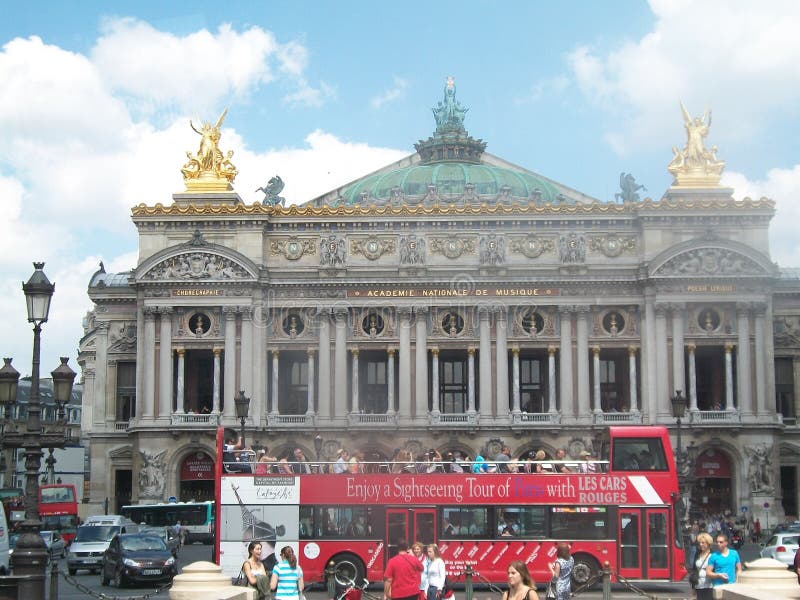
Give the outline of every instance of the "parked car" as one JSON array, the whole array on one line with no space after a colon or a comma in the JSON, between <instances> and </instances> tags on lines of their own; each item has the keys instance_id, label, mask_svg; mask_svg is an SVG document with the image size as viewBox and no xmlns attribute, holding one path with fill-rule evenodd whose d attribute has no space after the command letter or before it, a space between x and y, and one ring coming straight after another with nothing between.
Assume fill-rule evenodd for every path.
<instances>
[{"instance_id":1,"label":"parked car","mask_svg":"<svg viewBox=\"0 0 800 600\"><path fill-rule=\"evenodd\" d=\"M58 532L46 531L42 531L40 534L44 541L48 549L50 559L60 558L64 558L67 553L65 541ZM21 534L15 533L9 537L9 555L13 555L18 540Z\"/></svg>"},{"instance_id":2,"label":"parked car","mask_svg":"<svg viewBox=\"0 0 800 600\"><path fill-rule=\"evenodd\" d=\"M765 543L761 544L762 548L760 552L760 557L765 558L773 558L787 565L792 565L794 560L795 554L800 546L800 535L796 532L791 533L779 533L774 535Z\"/></svg>"},{"instance_id":3,"label":"parked car","mask_svg":"<svg viewBox=\"0 0 800 600\"><path fill-rule=\"evenodd\" d=\"M62 558L66 557L67 552L65 539L57 532L53 531L41 531L40 534L44 540L50 554L50 559L58 558Z\"/></svg>"},{"instance_id":4,"label":"parked car","mask_svg":"<svg viewBox=\"0 0 800 600\"><path fill-rule=\"evenodd\" d=\"M180 538L174 528L167 526L140 526L140 533L144 533L156 535L163 539L174 556L177 558L179 548L181 547Z\"/></svg>"},{"instance_id":5,"label":"parked car","mask_svg":"<svg viewBox=\"0 0 800 600\"><path fill-rule=\"evenodd\" d=\"M101 583L106 587L112 580L116 587L123 587L131 583L144 583L171 582L177 572L177 561L162 538L154 534L136 534L118 534L111 541L108 548L103 554L101 572Z\"/></svg>"}]
</instances>

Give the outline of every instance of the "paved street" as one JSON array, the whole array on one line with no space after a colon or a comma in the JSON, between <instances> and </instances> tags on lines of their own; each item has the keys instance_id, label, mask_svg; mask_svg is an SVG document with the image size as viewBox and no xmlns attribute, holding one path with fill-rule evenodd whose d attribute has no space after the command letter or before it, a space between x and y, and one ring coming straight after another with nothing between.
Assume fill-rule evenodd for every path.
<instances>
[{"instance_id":1,"label":"paved street","mask_svg":"<svg viewBox=\"0 0 800 600\"><path fill-rule=\"evenodd\" d=\"M92 596L67 583L62 576L59 582L59 600L84 600L90 597L98 597L101 593L106 594L106 598L140 598L155 591L153 588L128 588L120 590L101 586L99 575L93 575L82 571L74 578L82 585L87 587L98 595ZM641 586L651 597L661 599L691 598L691 594L687 582L676 584L650 584ZM211 546L195 544L181 548L179 556L180 563L183 565L202 560L211 560ZM612 594L613 599L639 598L638 594L628 591L623 585L613 585ZM759 547L754 544L747 544L740 550L743 560L746 562L758 556ZM475 594L475 600L499 600L499 595L484 589L478 589ZM583 593L578 597L590 600L599 600L603 594L598 587L588 592ZM313 590L306 594L307 600L327 600L327 594L322 590ZM168 591L150 596L155 600L168 600ZM463 591L456 591L456 600L464 600ZM381 592L376 586L376 598L380 600ZM65 566L62 561L62 570Z\"/></svg>"}]
</instances>

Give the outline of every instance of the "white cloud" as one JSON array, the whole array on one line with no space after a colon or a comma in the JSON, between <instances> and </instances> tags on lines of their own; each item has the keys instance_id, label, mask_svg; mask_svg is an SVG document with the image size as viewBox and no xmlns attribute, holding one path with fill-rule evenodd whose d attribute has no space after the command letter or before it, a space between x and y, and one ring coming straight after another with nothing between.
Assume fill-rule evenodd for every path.
<instances>
[{"instance_id":1,"label":"white cloud","mask_svg":"<svg viewBox=\"0 0 800 600\"><path fill-rule=\"evenodd\" d=\"M782 267L795 267L800 264L800 246L797 242L797 224L800 220L800 165L796 165L790 169L770 169L765 179L752 181L740 173L730 172L723 175L723 184L735 188L735 196L739 199L746 197L755 199L766 197L776 200L776 213L771 222L770 229L770 243L772 258Z\"/></svg>"},{"instance_id":2,"label":"white cloud","mask_svg":"<svg viewBox=\"0 0 800 600\"><path fill-rule=\"evenodd\" d=\"M403 97L408 86L408 80L395 76L393 79L393 86L370 100L371 107L378 110L384 105Z\"/></svg>"},{"instance_id":3,"label":"white cloud","mask_svg":"<svg viewBox=\"0 0 800 600\"><path fill-rule=\"evenodd\" d=\"M296 82L296 90L287 94L283 98L283 102L289 105L299 105L311 107L320 107L327 101L336 97L336 89L324 82L320 82L319 87L315 88L309 85L307 81L303 78L298 78Z\"/></svg>"},{"instance_id":4,"label":"white cloud","mask_svg":"<svg viewBox=\"0 0 800 600\"><path fill-rule=\"evenodd\" d=\"M724 104L725 112L716 114L713 135L716 139L746 139L777 111L794 110L800 101L800 38L796 33L800 26L800 4L790 0L755 3L744 0L705 0L701 2L686 0L651 0L650 5L656 19L653 30L637 41L626 43L610 52L600 53L587 46L576 48L567 59L571 74L588 101L614 113L614 122L623 124L622 129L609 131L607 138L619 153L625 154L673 139L677 145L681 140L675 129L680 117L678 100L682 99L692 114L701 114L706 107Z\"/></svg>"},{"instance_id":5,"label":"white cloud","mask_svg":"<svg viewBox=\"0 0 800 600\"><path fill-rule=\"evenodd\" d=\"M514 102L518 105L531 104L537 103L541 98L551 95L558 95L565 91L569 85L570 81L568 77L561 75L552 77L545 78L533 84L526 94L515 98Z\"/></svg>"}]
</instances>

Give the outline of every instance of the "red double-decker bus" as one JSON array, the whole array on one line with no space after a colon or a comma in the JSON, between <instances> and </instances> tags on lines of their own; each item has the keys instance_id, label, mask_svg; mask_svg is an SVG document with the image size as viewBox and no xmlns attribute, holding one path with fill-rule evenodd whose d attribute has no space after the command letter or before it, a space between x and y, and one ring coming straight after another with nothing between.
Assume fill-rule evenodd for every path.
<instances>
[{"instance_id":1,"label":"red double-decker bus","mask_svg":"<svg viewBox=\"0 0 800 600\"><path fill-rule=\"evenodd\" d=\"M217 521L215 557L226 575L237 576L250 540L261 540L265 553L288 544L294 547L308 582L323 581L325 567L331 560L357 580L381 581L387 560L395 554L398 540L438 543L449 574L459 576L469 564L480 580L503 583L510 560L524 560L536 581L550 579L548 564L554 560L558 542L569 542L575 562L573 574L576 585L590 580L608 561L613 575L641 581L679 581L686 575L681 537L678 482L667 429L654 426L609 427L603 447L608 459L590 464L594 472L556 473L391 473L392 465L380 465L375 473L351 474L315 473L290 475L231 472L219 459L216 466ZM217 436L218 457L222 457L222 429Z\"/></svg>"},{"instance_id":2,"label":"red double-decker bus","mask_svg":"<svg viewBox=\"0 0 800 600\"><path fill-rule=\"evenodd\" d=\"M75 536L78 523L78 505L76 487L72 484L43 484L39 486L39 513L42 524L42 529L59 532L67 544L71 543Z\"/></svg>"}]
</instances>

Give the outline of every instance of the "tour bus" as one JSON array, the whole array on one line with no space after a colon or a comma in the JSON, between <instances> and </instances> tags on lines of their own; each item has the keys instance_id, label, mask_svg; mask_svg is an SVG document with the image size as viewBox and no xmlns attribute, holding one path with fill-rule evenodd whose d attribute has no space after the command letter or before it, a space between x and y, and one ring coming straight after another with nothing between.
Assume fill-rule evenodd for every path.
<instances>
[{"instance_id":1,"label":"tour bus","mask_svg":"<svg viewBox=\"0 0 800 600\"><path fill-rule=\"evenodd\" d=\"M325 567L332 561L356 580L381 581L387 560L395 554L398 540L438 544L450 575L458 579L469 564L477 581L504 583L508 562L523 560L537 582L551 578L548 563L554 561L558 542L569 543L575 562L573 577L575 585L589 581L608 561L613 580L678 581L686 576L680 526L682 511L675 465L667 429L655 426L608 427L602 447L605 460L586 464L590 472L550 473L392 473L392 465L382 465L376 473L340 474L321 472L294 475L227 472L219 459L214 467L218 507L215 558L225 574L235 577L247 556L246 547L251 540L260 540L266 554L291 544L302 562L306 583L323 582ZM223 429L217 432L217 457L222 457Z\"/></svg>"},{"instance_id":2,"label":"tour bus","mask_svg":"<svg viewBox=\"0 0 800 600\"><path fill-rule=\"evenodd\" d=\"M39 486L39 513L43 530L58 531L67 544L71 543L75 536L78 523L78 508L77 491L73 484L56 483L58 484L43 484Z\"/></svg>"},{"instance_id":3,"label":"tour bus","mask_svg":"<svg viewBox=\"0 0 800 600\"><path fill-rule=\"evenodd\" d=\"M188 544L198 541L210 545L213 541L215 528L214 521L214 503L210 501L203 502L180 502L138 505L127 505L122 507L121 513L140 525L144 524L152 526L174 526L180 520L183 541Z\"/></svg>"}]
</instances>

